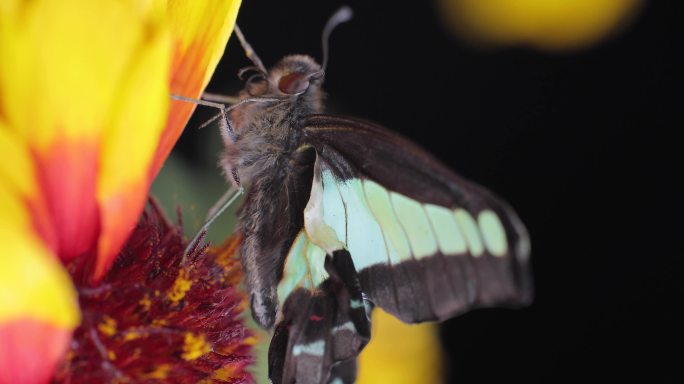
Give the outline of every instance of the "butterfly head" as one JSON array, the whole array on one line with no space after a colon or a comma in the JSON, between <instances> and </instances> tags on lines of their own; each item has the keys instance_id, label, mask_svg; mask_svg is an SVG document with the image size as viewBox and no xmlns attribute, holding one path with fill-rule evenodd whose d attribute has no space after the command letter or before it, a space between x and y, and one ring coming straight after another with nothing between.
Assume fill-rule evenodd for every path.
<instances>
[{"instance_id":1,"label":"butterfly head","mask_svg":"<svg viewBox=\"0 0 684 384\"><path fill-rule=\"evenodd\" d=\"M282 153L293 149L288 146L296 141L297 134L301 121L309 115L321 113L323 109L323 92L321 88L324 73L320 65L311 57L303 55L292 55L285 57L269 70L265 70L263 66L248 67L240 72L241 77L252 71L251 76L246 77L246 83L239 95L241 101L230 107L228 113L228 118L235 133L235 139L224 134L225 153L222 163L230 176L238 172L241 183L249 183L255 175L272 167L271 161Z\"/></svg>"},{"instance_id":2,"label":"butterfly head","mask_svg":"<svg viewBox=\"0 0 684 384\"><path fill-rule=\"evenodd\" d=\"M314 59L309 56L303 55L291 55L283 58L267 73L260 71L255 67L249 67L242 70L240 76L250 70L255 70L256 72L247 78L243 97L264 97L284 99L306 95L317 96L320 92L320 88L323 81L324 73L321 67Z\"/></svg>"},{"instance_id":3,"label":"butterfly head","mask_svg":"<svg viewBox=\"0 0 684 384\"><path fill-rule=\"evenodd\" d=\"M327 66L329 46L328 41L331 33L336 27L352 18L352 11L350 7L344 6L334 13L327 23L322 34L323 56L322 65L316 62L312 57L305 55L292 55L284 57L274 66L269 71L247 41L237 25L235 27L235 32L244 50L247 57L255 65L242 69L238 75L241 79L249 71L254 71L253 75L248 78L244 89L240 94L240 98L244 101L249 100L251 106L241 112L259 113L269 109L268 105L259 103L259 101L269 103L277 100L281 110L290 110L301 117L309 114L322 112L321 100L323 96L321 88ZM259 104L266 107L260 109Z\"/></svg>"}]
</instances>

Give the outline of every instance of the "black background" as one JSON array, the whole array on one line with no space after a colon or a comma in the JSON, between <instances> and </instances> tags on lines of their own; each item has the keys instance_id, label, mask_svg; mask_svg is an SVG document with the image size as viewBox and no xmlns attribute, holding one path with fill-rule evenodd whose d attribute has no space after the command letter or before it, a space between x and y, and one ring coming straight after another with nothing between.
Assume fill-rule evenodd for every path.
<instances>
[{"instance_id":1,"label":"black background","mask_svg":"<svg viewBox=\"0 0 684 384\"><path fill-rule=\"evenodd\" d=\"M448 353L449 383L515 382L552 382L635 379L647 382L674 382L682 379L682 321L674 316L684 301L682 282L681 194L673 184L682 174L675 166L682 141L674 137L683 126L673 120L681 115L681 87L674 86L675 56L681 52L681 41L675 28L682 16L672 9L673 1L650 1L631 25L610 39L582 51L560 54L546 53L522 47L492 50L478 49L453 38L441 25L433 2L365 1L346 2L354 7L355 19L334 32L325 88L329 94L327 110L376 121L415 140L460 173L496 191L515 207L531 233L536 293L534 305L522 310L480 310L449 321L442 326L443 342ZM237 19L244 33L268 67L288 53L306 53L320 59L320 33L327 18L343 3L335 1L284 1L246 0ZM242 86L234 74L249 63L233 38L208 90L232 95ZM184 158L202 158L202 147L193 142L192 130L186 130L179 149ZM197 125L214 111L200 111L190 124Z\"/></svg>"}]
</instances>

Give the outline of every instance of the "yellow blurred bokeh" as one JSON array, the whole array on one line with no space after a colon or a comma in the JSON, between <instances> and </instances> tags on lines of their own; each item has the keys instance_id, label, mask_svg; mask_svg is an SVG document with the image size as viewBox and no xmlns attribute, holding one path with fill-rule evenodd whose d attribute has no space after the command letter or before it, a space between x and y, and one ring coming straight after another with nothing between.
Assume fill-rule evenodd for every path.
<instances>
[{"instance_id":1,"label":"yellow blurred bokeh","mask_svg":"<svg viewBox=\"0 0 684 384\"><path fill-rule=\"evenodd\" d=\"M372 337L370 343L362 352L359 358L359 369L358 384L411 384L420 383L425 384L440 383L444 380L443 370L442 351L438 334L438 326L434 323L426 323L415 325L406 324L377 308L373 310L372 323Z\"/></svg>"},{"instance_id":2,"label":"yellow blurred bokeh","mask_svg":"<svg viewBox=\"0 0 684 384\"><path fill-rule=\"evenodd\" d=\"M486 45L526 45L541 49L554 51L579 49L600 41L625 25L641 6L643 0L437 0L439 13L448 29L469 41Z\"/></svg>"}]
</instances>

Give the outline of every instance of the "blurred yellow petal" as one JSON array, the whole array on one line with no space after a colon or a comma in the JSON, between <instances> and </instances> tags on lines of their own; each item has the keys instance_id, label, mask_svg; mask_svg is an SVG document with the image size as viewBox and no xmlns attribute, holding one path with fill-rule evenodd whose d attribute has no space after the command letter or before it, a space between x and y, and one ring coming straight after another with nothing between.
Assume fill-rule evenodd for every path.
<instances>
[{"instance_id":1,"label":"blurred yellow petal","mask_svg":"<svg viewBox=\"0 0 684 384\"><path fill-rule=\"evenodd\" d=\"M169 0L167 11L176 46L173 68L172 91L177 92L181 91L198 92L207 85L223 53L227 42L233 30L241 1L209 0L198 1L176 0Z\"/></svg>"},{"instance_id":2,"label":"blurred yellow petal","mask_svg":"<svg viewBox=\"0 0 684 384\"><path fill-rule=\"evenodd\" d=\"M210 79L223 53L234 26L241 0L168 0L167 11L173 36L174 54L171 70L171 90L173 94L194 98L199 98ZM173 101L165 130L161 138L150 174L150 180L154 178L176 142L194 110L195 106L185 102Z\"/></svg>"},{"instance_id":3,"label":"blurred yellow petal","mask_svg":"<svg viewBox=\"0 0 684 384\"><path fill-rule=\"evenodd\" d=\"M41 239L34 233L29 212L21 208L25 183L17 180L22 170L31 173L20 151L14 148L19 172L14 175L7 171L10 167L0 165L0 176L3 181L0 185L0 244L4 244L0 259L0 383L45 383L66 350L73 330L79 324L79 314L76 293L66 272L57 259L42 243ZM10 149L5 146L10 142L0 121L0 150ZM11 184L4 181L14 180Z\"/></svg>"},{"instance_id":4,"label":"blurred yellow petal","mask_svg":"<svg viewBox=\"0 0 684 384\"><path fill-rule=\"evenodd\" d=\"M2 217L12 218L20 223L28 223L30 220L29 214L22 203L22 200L30 198L36 191L36 186L32 158L28 148L22 145L22 140L6 128L2 120L0 118L0 151L6 159L11 161L0 161L0 180L2 180L1 190L8 195L13 197L13 201L6 197L7 200L0 200L0 204L4 203L0 208L2 208Z\"/></svg>"},{"instance_id":5,"label":"blurred yellow petal","mask_svg":"<svg viewBox=\"0 0 684 384\"><path fill-rule=\"evenodd\" d=\"M2 88L3 115L9 127L23 135L26 141L40 150L49 146L59 137L97 140L111 115L121 86L147 40L154 38L162 18L143 14L134 1L117 1L95 2L84 0L76 0L66 3L56 0L22 1L11 14L3 12L0 39L3 60L0 66L0 77ZM162 69L161 77L167 73Z\"/></svg>"},{"instance_id":6,"label":"blurred yellow petal","mask_svg":"<svg viewBox=\"0 0 684 384\"><path fill-rule=\"evenodd\" d=\"M161 28L157 19L160 15L154 14L154 25L157 29L157 34L145 33L149 26L143 25L142 35L125 76L119 87L109 124L102 138L98 190L97 195L100 208L102 233L98 245L98 262L93 275L98 279L107 270L135 224L147 198L149 187L148 173L168 115L169 97L169 60L171 53L169 34L166 28ZM131 127L137 127L136 131L131 133Z\"/></svg>"},{"instance_id":7,"label":"blurred yellow petal","mask_svg":"<svg viewBox=\"0 0 684 384\"><path fill-rule=\"evenodd\" d=\"M405 324L376 307L373 311L372 320L372 337L370 343L362 352L359 358L358 384L392 384L439 383L444 381L443 374L442 350L438 336L438 326L433 323L426 323L415 325Z\"/></svg>"},{"instance_id":8,"label":"blurred yellow petal","mask_svg":"<svg viewBox=\"0 0 684 384\"><path fill-rule=\"evenodd\" d=\"M25 148L34 172L25 174L24 206L33 213L34 227L49 248L65 262L82 255L97 256L88 263L97 278L106 270L140 214L147 194L149 168L167 116L171 54L170 38L163 3L131 0L94 2L87 0L76 0L65 3L57 0L8 1L0 7L0 94L0 117L5 136L12 138L14 145Z\"/></svg>"},{"instance_id":9,"label":"blurred yellow petal","mask_svg":"<svg viewBox=\"0 0 684 384\"><path fill-rule=\"evenodd\" d=\"M490 44L525 44L548 50L561 50L581 48L601 40L629 20L642 3L642 0L438 0L442 15L448 26L455 32L474 41Z\"/></svg>"},{"instance_id":10,"label":"blurred yellow petal","mask_svg":"<svg viewBox=\"0 0 684 384\"><path fill-rule=\"evenodd\" d=\"M29 226L16 227L3 215L0 219L0 241L3 245L3 255L0 259L0 323L23 318L38 320L68 329L74 328L78 323L79 319L76 295L68 275L58 261L42 244L39 238L33 235ZM9 200L5 190L0 190L0 208L4 209Z\"/></svg>"}]
</instances>

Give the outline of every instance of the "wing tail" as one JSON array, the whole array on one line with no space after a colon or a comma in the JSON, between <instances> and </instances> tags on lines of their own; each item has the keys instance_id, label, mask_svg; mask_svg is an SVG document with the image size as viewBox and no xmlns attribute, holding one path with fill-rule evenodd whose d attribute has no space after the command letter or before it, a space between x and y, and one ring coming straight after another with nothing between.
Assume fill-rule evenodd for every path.
<instances>
[{"instance_id":1,"label":"wing tail","mask_svg":"<svg viewBox=\"0 0 684 384\"><path fill-rule=\"evenodd\" d=\"M349 253L345 251L334 252L332 257L326 255L324 267L330 276L315 289L298 288L289 295L283 306L282 319L276 327L269 351L269 375L273 383L324 384L336 378L345 383L354 381L355 369L349 372L348 368L355 366L355 358L370 339L370 321L368 317L367 308L364 304L359 281Z\"/></svg>"}]
</instances>

